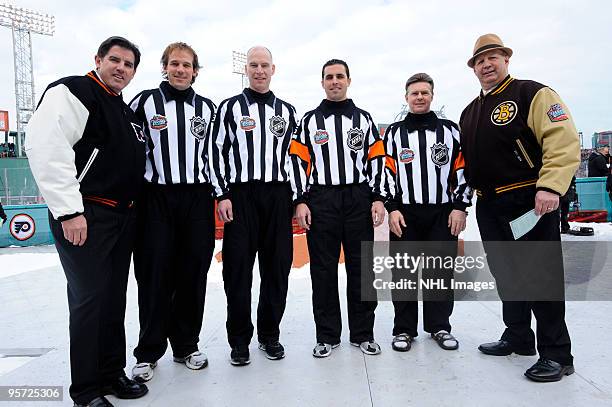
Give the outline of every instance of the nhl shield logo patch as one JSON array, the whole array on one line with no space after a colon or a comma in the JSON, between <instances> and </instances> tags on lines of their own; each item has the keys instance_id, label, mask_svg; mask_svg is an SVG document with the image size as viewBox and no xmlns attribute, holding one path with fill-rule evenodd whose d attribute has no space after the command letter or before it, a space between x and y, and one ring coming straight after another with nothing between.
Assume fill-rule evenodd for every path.
<instances>
[{"instance_id":1,"label":"nhl shield logo patch","mask_svg":"<svg viewBox=\"0 0 612 407\"><path fill-rule=\"evenodd\" d=\"M163 130L167 128L167 119L166 117L162 115L156 114L150 120L150 128L156 130L160 131Z\"/></svg>"},{"instance_id":2,"label":"nhl shield logo patch","mask_svg":"<svg viewBox=\"0 0 612 407\"><path fill-rule=\"evenodd\" d=\"M240 121L240 128L243 130L248 131L252 130L256 127L256 123L254 119L250 117L246 116L244 116Z\"/></svg>"},{"instance_id":3,"label":"nhl shield logo patch","mask_svg":"<svg viewBox=\"0 0 612 407\"><path fill-rule=\"evenodd\" d=\"M414 159L414 155L415 157L414 151L411 149L405 148L407 149L402 149L400 153L399 154L399 161L406 164L412 162Z\"/></svg>"},{"instance_id":4,"label":"nhl shield logo patch","mask_svg":"<svg viewBox=\"0 0 612 407\"><path fill-rule=\"evenodd\" d=\"M431 148L431 159L434 164L439 167L443 166L449 163L450 160L449 155L449 150L448 146L441 142L436 142Z\"/></svg>"},{"instance_id":5,"label":"nhl shield logo patch","mask_svg":"<svg viewBox=\"0 0 612 407\"><path fill-rule=\"evenodd\" d=\"M190 129L190 130L193 136L198 140L203 140L205 136L206 130L206 124L207 126L206 120L200 117L196 116L195 116L190 119L191 124Z\"/></svg>"},{"instance_id":6,"label":"nhl shield logo patch","mask_svg":"<svg viewBox=\"0 0 612 407\"><path fill-rule=\"evenodd\" d=\"M279 116L272 116L269 120L269 128L272 133L277 137L283 137L286 131L286 127L287 123L283 117Z\"/></svg>"},{"instance_id":7,"label":"nhl shield logo patch","mask_svg":"<svg viewBox=\"0 0 612 407\"><path fill-rule=\"evenodd\" d=\"M329 135L327 131L325 130L316 130L315 134L314 135L314 140L316 144L321 145L326 144L329 140Z\"/></svg>"},{"instance_id":8,"label":"nhl shield logo patch","mask_svg":"<svg viewBox=\"0 0 612 407\"><path fill-rule=\"evenodd\" d=\"M347 131L347 144L350 149L357 151L363 149L364 141L364 133L362 129L358 128L352 128Z\"/></svg>"},{"instance_id":9,"label":"nhl shield logo patch","mask_svg":"<svg viewBox=\"0 0 612 407\"><path fill-rule=\"evenodd\" d=\"M513 101L506 101L499 104L493 111L491 115L491 121L496 125L500 126L509 124L517 115L517 104Z\"/></svg>"}]
</instances>

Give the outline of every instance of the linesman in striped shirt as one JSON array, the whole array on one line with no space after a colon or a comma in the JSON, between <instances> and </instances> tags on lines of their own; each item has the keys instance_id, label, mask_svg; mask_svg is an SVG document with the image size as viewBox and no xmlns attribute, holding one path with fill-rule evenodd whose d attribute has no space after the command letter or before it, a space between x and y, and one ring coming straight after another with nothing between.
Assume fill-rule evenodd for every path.
<instances>
[{"instance_id":1,"label":"linesman in striped shirt","mask_svg":"<svg viewBox=\"0 0 612 407\"><path fill-rule=\"evenodd\" d=\"M133 353L138 362L133 369L133 379L143 382L151 379L158 360L165 354L169 340L175 362L186 364L189 369L198 370L208 366L207 356L197 348L202 324L208 271L214 250L214 204L207 166L207 147L211 123L214 119L215 107L212 101L196 93L192 87L200 68L197 53L188 45L178 41L167 46L161 59L164 80L158 88L142 91L130 104L143 126L147 136L145 184L140 233L135 254L135 275L138 283L140 328L139 342Z\"/></svg>"},{"instance_id":2,"label":"linesman in striped shirt","mask_svg":"<svg viewBox=\"0 0 612 407\"><path fill-rule=\"evenodd\" d=\"M408 79L405 86L405 96L410 111L404 119L389 126L384 136L385 148L387 154L386 169L388 194L389 198L386 204L389 215L390 241L435 242L451 242L438 244L432 253L432 246L425 244L422 250L426 255L455 256L458 234L465 229L467 207L471 205L471 189L467 186L463 173L464 163L460 145L460 134L458 126L449 120L439 118L430 110L434 85L433 79L425 73L417 73ZM453 291L438 290L430 293L430 302L425 292L423 308L424 327L444 350L454 350L458 348L458 341L451 333L450 316L453 309ZM418 312L418 301L404 293L393 292L393 301L395 312L392 347L395 351L408 351L417 332ZM423 279L452 278L453 270L437 269L423 269ZM396 268L393 272L394 282L409 275ZM419 248L417 255L422 254Z\"/></svg>"},{"instance_id":3,"label":"linesman in striped shirt","mask_svg":"<svg viewBox=\"0 0 612 407\"><path fill-rule=\"evenodd\" d=\"M375 125L369 113L355 106L352 100L347 98L347 89L351 82L348 65L343 60L333 59L323 64L321 84L327 96L317 108L305 114L293 139L290 151L292 162L292 183L297 222L307 230L313 293L313 310L316 327L316 345L312 352L314 357L326 357L340 344L341 328L341 315L338 294L338 267L341 245L344 249L346 267L349 327L351 344L359 346L365 354L380 354L380 347L374 340L373 331L376 301L361 301L362 284L366 284L364 291L369 292L369 298L375 297L372 284L374 275L361 275L361 242L374 240L373 227L381 224L384 218L383 193L381 185L384 180L384 147Z\"/></svg>"},{"instance_id":4,"label":"linesman in striped shirt","mask_svg":"<svg viewBox=\"0 0 612 407\"><path fill-rule=\"evenodd\" d=\"M280 331L279 327L285 308L289 273L292 261L292 213L288 150L292 134L296 126L294 106L276 97L269 87L275 68L270 51L266 47L256 46L247 51L246 73L249 80L249 87L239 94L223 101L219 107L213 131L210 156L211 180L215 188L219 218L225 222L223 245L223 276L228 305L226 326L231 352L231 364L237 366L250 364L249 346L254 329L251 319L251 292L254 261L257 253L261 279L257 318L257 334L260 348L270 360L282 359L285 355L283 346L279 342Z\"/></svg>"}]
</instances>

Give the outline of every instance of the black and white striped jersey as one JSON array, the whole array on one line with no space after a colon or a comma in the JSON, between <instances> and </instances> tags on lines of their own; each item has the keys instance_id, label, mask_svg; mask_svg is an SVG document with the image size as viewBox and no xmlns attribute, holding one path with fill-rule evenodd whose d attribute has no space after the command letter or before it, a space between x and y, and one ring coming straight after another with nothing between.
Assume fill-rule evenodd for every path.
<instances>
[{"instance_id":1,"label":"black and white striped jersey","mask_svg":"<svg viewBox=\"0 0 612 407\"><path fill-rule=\"evenodd\" d=\"M209 150L211 179L217 199L221 200L228 196L231 183L242 183L256 180L266 182L289 182L289 165L288 152L291 136L296 127L295 108L290 104L276 97L271 91L261 94L247 87L242 93L223 101L219 106L213 128Z\"/></svg>"},{"instance_id":2,"label":"black and white striped jersey","mask_svg":"<svg viewBox=\"0 0 612 407\"><path fill-rule=\"evenodd\" d=\"M438 118L433 111L425 114L408 114L404 120L394 123L387 128L384 136L385 150L387 155L386 166L387 188L389 199L386 206L389 211L398 209L401 204L434 204L453 203L455 208L463 210L471 204L472 190L467 184L463 174L465 166L460 144L460 132L458 126L452 121Z\"/></svg>"},{"instance_id":3,"label":"black and white striped jersey","mask_svg":"<svg viewBox=\"0 0 612 407\"><path fill-rule=\"evenodd\" d=\"M375 200L384 200L385 190L383 186L385 179L384 175L385 155L383 142L369 113L355 106L351 98L340 102L325 100L315 109L305 114L293 138L290 153L292 164L292 188L294 192L294 203L305 201L305 195L311 185L345 185L369 182Z\"/></svg>"},{"instance_id":4,"label":"black and white striped jersey","mask_svg":"<svg viewBox=\"0 0 612 407\"><path fill-rule=\"evenodd\" d=\"M195 93L191 87L183 91L173 88L167 81L163 81L158 88L144 91L137 95L129 105L143 124L147 137L146 150L146 165L145 180L154 184L193 184L210 182L208 173L207 156L209 139L216 108L212 101Z\"/></svg>"}]
</instances>

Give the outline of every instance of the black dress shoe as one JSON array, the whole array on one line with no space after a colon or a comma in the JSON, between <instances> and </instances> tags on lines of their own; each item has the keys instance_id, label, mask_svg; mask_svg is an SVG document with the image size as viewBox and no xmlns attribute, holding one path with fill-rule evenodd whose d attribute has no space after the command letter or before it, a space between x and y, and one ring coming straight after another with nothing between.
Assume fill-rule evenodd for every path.
<instances>
[{"instance_id":1,"label":"black dress shoe","mask_svg":"<svg viewBox=\"0 0 612 407\"><path fill-rule=\"evenodd\" d=\"M139 383L129 378L124 375L118 378L102 387L101 391L106 395L111 394L121 399L134 399L142 397L149 391L145 384Z\"/></svg>"},{"instance_id":2,"label":"black dress shoe","mask_svg":"<svg viewBox=\"0 0 612 407\"><path fill-rule=\"evenodd\" d=\"M562 365L559 363L541 356L540 359L530 368L523 374L530 379L537 382L553 382L560 381L564 376L568 376L574 373L574 365Z\"/></svg>"},{"instance_id":3,"label":"black dress shoe","mask_svg":"<svg viewBox=\"0 0 612 407\"><path fill-rule=\"evenodd\" d=\"M103 396L99 397L97 397L89 402L88 404L79 404L75 403L73 407L113 407L113 404L112 404Z\"/></svg>"},{"instance_id":4,"label":"black dress shoe","mask_svg":"<svg viewBox=\"0 0 612 407\"><path fill-rule=\"evenodd\" d=\"M249 349L247 345L238 345L233 347L231 353L230 357L231 357L230 363L235 366L244 366L250 364L250 354Z\"/></svg>"},{"instance_id":5,"label":"black dress shoe","mask_svg":"<svg viewBox=\"0 0 612 407\"><path fill-rule=\"evenodd\" d=\"M500 340L498 341L489 343L481 344L478 348L481 352L488 355L501 356L507 356L513 353L520 355L527 356L532 356L536 354L535 348L520 348L516 347L509 342L504 340Z\"/></svg>"}]
</instances>

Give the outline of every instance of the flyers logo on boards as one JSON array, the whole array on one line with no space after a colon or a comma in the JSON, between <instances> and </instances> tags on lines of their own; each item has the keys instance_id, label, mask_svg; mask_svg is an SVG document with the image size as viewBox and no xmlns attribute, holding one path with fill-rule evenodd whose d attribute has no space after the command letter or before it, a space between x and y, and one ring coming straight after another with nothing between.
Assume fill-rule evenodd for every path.
<instances>
[{"instance_id":1,"label":"flyers logo on boards","mask_svg":"<svg viewBox=\"0 0 612 407\"><path fill-rule=\"evenodd\" d=\"M12 237L20 241L24 241L30 239L34 235L35 231L35 223L34 219L30 216L24 213L15 215L11 220L9 227L10 233Z\"/></svg>"}]
</instances>

